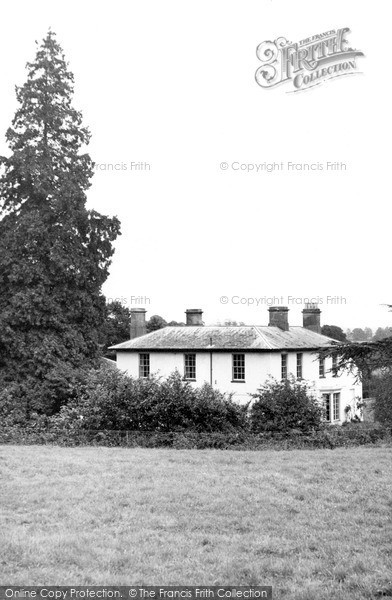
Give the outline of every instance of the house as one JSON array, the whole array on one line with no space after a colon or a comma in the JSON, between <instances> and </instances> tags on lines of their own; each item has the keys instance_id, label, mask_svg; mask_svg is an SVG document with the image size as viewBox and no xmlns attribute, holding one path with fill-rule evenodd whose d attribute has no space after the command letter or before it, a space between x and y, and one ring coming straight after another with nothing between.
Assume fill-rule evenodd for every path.
<instances>
[{"instance_id":1,"label":"house","mask_svg":"<svg viewBox=\"0 0 392 600\"><path fill-rule=\"evenodd\" d=\"M186 314L186 326L169 326L146 334L146 310L142 308L131 308L131 340L114 346L118 368L137 378L147 378L152 374L166 377L177 369L191 385L200 386L206 382L221 391L233 394L233 400L242 403L249 402L251 395L271 376L277 379L286 378L292 375L299 380L305 380L326 408L327 421L342 423L346 419L347 407L351 407L351 415L355 414L357 401L362 395L362 388L353 375L346 372L338 373L336 367L331 358L319 359L317 350L341 343L321 334L320 319L321 312L317 305L309 304L303 310L303 326L289 326L287 307L275 306L269 308L269 324L265 326L203 326L202 309L187 309Z\"/></svg>"}]
</instances>

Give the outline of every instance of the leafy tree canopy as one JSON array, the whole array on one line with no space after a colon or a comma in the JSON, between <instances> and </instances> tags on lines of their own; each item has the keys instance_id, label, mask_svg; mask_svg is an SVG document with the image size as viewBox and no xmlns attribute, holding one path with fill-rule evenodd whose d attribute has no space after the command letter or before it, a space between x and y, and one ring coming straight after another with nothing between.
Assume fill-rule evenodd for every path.
<instances>
[{"instance_id":1,"label":"leafy tree canopy","mask_svg":"<svg viewBox=\"0 0 392 600\"><path fill-rule=\"evenodd\" d=\"M373 374L382 371L392 371L392 328L387 328L383 329L379 328L376 332L371 342L369 336L372 332L370 328L361 329L357 328L350 332L350 339L360 338L357 342L348 342L348 343L322 350L319 353L320 357L335 357L338 370L345 370L353 374L360 379L365 379L369 381ZM386 304L389 310L392 310L392 305Z\"/></svg>"},{"instance_id":2,"label":"leafy tree canopy","mask_svg":"<svg viewBox=\"0 0 392 600\"><path fill-rule=\"evenodd\" d=\"M106 307L106 319L102 331L101 340L105 356L111 358L115 358L115 351L108 351L107 348L113 345L126 341L130 339L130 328L131 312L129 308L117 300L107 302Z\"/></svg>"},{"instance_id":3,"label":"leafy tree canopy","mask_svg":"<svg viewBox=\"0 0 392 600\"><path fill-rule=\"evenodd\" d=\"M148 333L152 332L167 326L185 326L185 323L181 322L173 321L168 322L162 317L158 315L154 315L147 321L146 328Z\"/></svg>"},{"instance_id":4,"label":"leafy tree canopy","mask_svg":"<svg viewBox=\"0 0 392 600\"><path fill-rule=\"evenodd\" d=\"M384 327L379 327L375 332L373 337L373 341L378 341L392 336L392 329L391 327L387 327L383 328Z\"/></svg>"},{"instance_id":5,"label":"leafy tree canopy","mask_svg":"<svg viewBox=\"0 0 392 600\"><path fill-rule=\"evenodd\" d=\"M149 333L165 327L167 326L167 324L166 320L162 317L158 315L154 315L147 321L146 326L147 332Z\"/></svg>"},{"instance_id":6,"label":"leafy tree canopy","mask_svg":"<svg viewBox=\"0 0 392 600\"><path fill-rule=\"evenodd\" d=\"M322 334L335 340L342 341L347 341L347 339L346 335L340 327L333 325L323 325L321 329Z\"/></svg>"}]
</instances>

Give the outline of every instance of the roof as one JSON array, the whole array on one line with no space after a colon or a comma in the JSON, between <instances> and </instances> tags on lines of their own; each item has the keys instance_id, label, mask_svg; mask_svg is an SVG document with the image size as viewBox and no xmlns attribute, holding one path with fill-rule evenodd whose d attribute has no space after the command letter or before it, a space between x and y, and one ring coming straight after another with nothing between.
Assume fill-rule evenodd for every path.
<instances>
[{"instance_id":1,"label":"roof","mask_svg":"<svg viewBox=\"0 0 392 600\"><path fill-rule=\"evenodd\" d=\"M110 368L117 368L117 364L115 360L109 359L105 357L101 357L100 360L103 365Z\"/></svg>"},{"instance_id":2,"label":"roof","mask_svg":"<svg viewBox=\"0 0 392 600\"><path fill-rule=\"evenodd\" d=\"M169 326L111 347L118 351L152 351L156 350L177 351L191 350L206 351L214 350L219 351L245 350L250 351L303 350L313 350L341 343L333 339L302 327L290 327L289 331L284 331L277 327L269 326Z\"/></svg>"}]
</instances>

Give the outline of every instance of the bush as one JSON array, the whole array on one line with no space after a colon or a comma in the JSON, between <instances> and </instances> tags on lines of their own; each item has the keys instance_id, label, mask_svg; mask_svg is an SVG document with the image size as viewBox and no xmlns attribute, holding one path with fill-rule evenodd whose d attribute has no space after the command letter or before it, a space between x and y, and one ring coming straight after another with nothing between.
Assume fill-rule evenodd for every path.
<instances>
[{"instance_id":1,"label":"bush","mask_svg":"<svg viewBox=\"0 0 392 600\"><path fill-rule=\"evenodd\" d=\"M79 396L82 388L91 369L91 362L83 366L75 367L65 363L60 367L53 368L42 380L37 381L34 377L26 376L23 381L8 381L0 376L0 419L3 424L24 426L39 420L44 420L51 415L58 412L63 405Z\"/></svg>"},{"instance_id":2,"label":"bush","mask_svg":"<svg viewBox=\"0 0 392 600\"><path fill-rule=\"evenodd\" d=\"M392 426L392 370L387 370L383 372L373 376L371 389L372 391L372 395L375 399L374 404L374 416L375 420L388 426Z\"/></svg>"},{"instance_id":3,"label":"bush","mask_svg":"<svg viewBox=\"0 0 392 600\"><path fill-rule=\"evenodd\" d=\"M149 379L134 379L118 370L102 367L101 369L91 371L80 391L79 397L73 400L61 409L60 413L51 419L51 424L56 427L72 429L150 431L170 432L175 431L227 431L246 427L246 407L242 407L234 403L223 394L208 385L194 389L188 382L184 382L177 371L163 381L153 377Z\"/></svg>"},{"instance_id":4,"label":"bush","mask_svg":"<svg viewBox=\"0 0 392 600\"><path fill-rule=\"evenodd\" d=\"M306 384L292 379L287 379L280 381L271 378L268 382L261 387L256 394L252 395L255 400L250 412L250 423L252 432L287 432L294 430L304 433L320 427L323 412L316 398L311 395Z\"/></svg>"},{"instance_id":5,"label":"bush","mask_svg":"<svg viewBox=\"0 0 392 600\"><path fill-rule=\"evenodd\" d=\"M258 451L263 450L320 449L333 449L338 447L377 446L392 445L391 429L380 425L361 423L344 427L338 426L326 426L307 434L302 434L297 431L285 433L252 433L245 430L218 432L176 431L178 432L92 430L80 428L64 429L32 426L28 428L12 427L1 427L0 432L0 444L46 444L70 447L79 446L129 447L191 449L228 449L241 451L246 450Z\"/></svg>"}]
</instances>

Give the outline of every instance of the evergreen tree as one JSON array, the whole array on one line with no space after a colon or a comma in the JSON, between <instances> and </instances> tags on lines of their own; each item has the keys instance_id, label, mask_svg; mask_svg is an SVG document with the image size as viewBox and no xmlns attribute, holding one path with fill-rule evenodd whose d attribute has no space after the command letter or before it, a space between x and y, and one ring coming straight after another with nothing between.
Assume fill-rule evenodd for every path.
<instances>
[{"instance_id":1,"label":"evergreen tree","mask_svg":"<svg viewBox=\"0 0 392 600\"><path fill-rule=\"evenodd\" d=\"M19 106L6 136L11 152L9 158L2 157L0 221L0 393L10 403L25 403L27 415L30 410L53 413L66 401L77 369L87 361L92 361L99 356L99 332L105 320L105 301L100 289L107 276L113 249L112 243L119 233L119 221L86 209L86 194L93 172L93 164L85 149L91 135L82 124L82 115L72 107L73 77L53 33L49 31L38 50L34 62L27 64L27 83L15 89Z\"/></svg>"}]
</instances>

